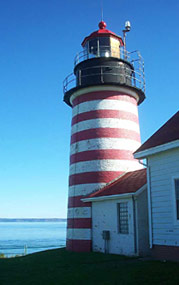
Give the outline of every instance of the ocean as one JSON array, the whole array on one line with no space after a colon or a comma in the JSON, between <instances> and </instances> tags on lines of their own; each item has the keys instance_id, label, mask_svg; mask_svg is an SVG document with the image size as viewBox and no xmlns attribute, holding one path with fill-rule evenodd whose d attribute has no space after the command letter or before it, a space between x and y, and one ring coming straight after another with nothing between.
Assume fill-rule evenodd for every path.
<instances>
[{"instance_id":1,"label":"ocean","mask_svg":"<svg viewBox=\"0 0 179 285\"><path fill-rule=\"evenodd\" d=\"M0 222L0 254L4 254L8 257L10 256L28 254L36 252L45 250L58 248L65 247L66 239L66 222Z\"/></svg>"}]
</instances>

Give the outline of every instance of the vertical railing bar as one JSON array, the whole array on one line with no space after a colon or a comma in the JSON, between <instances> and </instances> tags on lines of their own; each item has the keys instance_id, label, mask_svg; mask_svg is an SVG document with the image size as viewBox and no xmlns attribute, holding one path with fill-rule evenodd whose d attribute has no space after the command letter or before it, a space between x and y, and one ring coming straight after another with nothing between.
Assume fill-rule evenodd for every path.
<instances>
[{"instance_id":1,"label":"vertical railing bar","mask_svg":"<svg viewBox=\"0 0 179 285\"><path fill-rule=\"evenodd\" d=\"M81 87L81 70L79 70L79 84Z\"/></svg>"}]
</instances>

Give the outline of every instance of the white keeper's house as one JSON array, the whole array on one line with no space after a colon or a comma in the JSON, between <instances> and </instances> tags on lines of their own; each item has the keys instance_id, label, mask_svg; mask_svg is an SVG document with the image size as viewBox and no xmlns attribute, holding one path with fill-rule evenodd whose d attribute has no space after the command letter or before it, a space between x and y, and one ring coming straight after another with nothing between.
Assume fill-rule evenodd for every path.
<instances>
[{"instance_id":1,"label":"white keeper's house","mask_svg":"<svg viewBox=\"0 0 179 285\"><path fill-rule=\"evenodd\" d=\"M179 111L155 133L133 154L136 159L147 159L147 179L148 201L149 231L149 236L151 252L153 256L162 259L179 260Z\"/></svg>"}]
</instances>

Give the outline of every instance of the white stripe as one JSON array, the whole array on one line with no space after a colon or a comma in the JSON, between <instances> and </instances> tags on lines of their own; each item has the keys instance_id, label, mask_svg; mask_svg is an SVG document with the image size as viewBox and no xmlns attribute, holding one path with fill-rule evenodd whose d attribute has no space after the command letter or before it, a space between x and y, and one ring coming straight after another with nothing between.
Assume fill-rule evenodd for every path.
<instances>
[{"instance_id":1,"label":"white stripe","mask_svg":"<svg viewBox=\"0 0 179 285\"><path fill-rule=\"evenodd\" d=\"M91 218L91 207L76 207L74 208L68 208L68 218Z\"/></svg>"},{"instance_id":2,"label":"white stripe","mask_svg":"<svg viewBox=\"0 0 179 285\"><path fill-rule=\"evenodd\" d=\"M73 197L77 196L86 195L105 186L107 184L105 183L92 183L90 184L82 184L74 185L69 187L68 197Z\"/></svg>"},{"instance_id":3,"label":"white stripe","mask_svg":"<svg viewBox=\"0 0 179 285\"><path fill-rule=\"evenodd\" d=\"M74 117L75 115L80 114L84 112L87 112L97 110L111 110L124 111L129 112L138 116L138 112L137 105L136 107L133 103L124 101L116 100L112 100L107 99L103 100L97 100L85 102L79 104L74 107L73 108L72 116Z\"/></svg>"},{"instance_id":4,"label":"white stripe","mask_svg":"<svg viewBox=\"0 0 179 285\"><path fill-rule=\"evenodd\" d=\"M87 120L74 124L71 129L71 134L81 131L96 128L120 128L134 131L140 134L139 125L139 124L130 120L126 120L118 118L97 118L99 119L95 119Z\"/></svg>"},{"instance_id":5,"label":"white stripe","mask_svg":"<svg viewBox=\"0 0 179 285\"><path fill-rule=\"evenodd\" d=\"M68 228L67 231L67 239L82 240L91 240L91 229L72 229Z\"/></svg>"},{"instance_id":6,"label":"white stripe","mask_svg":"<svg viewBox=\"0 0 179 285\"><path fill-rule=\"evenodd\" d=\"M111 149L128 150L133 152L139 148L141 144L140 142L134 140L122 138L97 138L95 139L85 140L73 143L70 147L70 152L71 156L72 154L84 151L92 150L105 149Z\"/></svg>"},{"instance_id":7,"label":"white stripe","mask_svg":"<svg viewBox=\"0 0 179 285\"><path fill-rule=\"evenodd\" d=\"M103 159L101 160L95 160L79 162L75 163L70 166L70 175L82 173L87 172L106 171L128 171L141 168L141 164L136 160L127 160L107 159Z\"/></svg>"}]
</instances>

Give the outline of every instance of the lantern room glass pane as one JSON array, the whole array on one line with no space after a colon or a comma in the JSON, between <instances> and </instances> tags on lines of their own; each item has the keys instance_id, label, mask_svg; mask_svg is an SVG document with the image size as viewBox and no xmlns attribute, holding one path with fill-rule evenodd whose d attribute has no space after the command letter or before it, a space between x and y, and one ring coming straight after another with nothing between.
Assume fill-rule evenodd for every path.
<instances>
[{"instance_id":1,"label":"lantern room glass pane","mask_svg":"<svg viewBox=\"0 0 179 285\"><path fill-rule=\"evenodd\" d=\"M101 47L102 46L109 47L110 45L110 38L108 37L100 37L99 40L99 46Z\"/></svg>"},{"instance_id":2,"label":"lantern room glass pane","mask_svg":"<svg viewBox=\"0 0 179 285\"><path fill-rule=\"evenodd\" d=\"M96 54L97 54L97 39L93 39L89 41L89 53Z\"/></svg>"},{"instance_id":3,"label":"lantern room glass pane","mask_svg":"<svg viewBox=\"0 0 179 285\"><path fill-rule=\"evenodd\" d=\"M111 53L110 40L110 38L108 37L100 37L98 38L92 39L88 41L89 48L88 50L90 54L93 54L98 57L109 57ZM85 49L87 46L88 45L85 45Z\"/></svg>"},{"instance_id":4,"label":"lantern room glass pane","mask_svg":"<svg viewBox=\"0 0 179 285\"><path fill-rule=\"evenodd\" d=\"M111 53L110 50L111 52L110 42L110 38L108 37L100 37L99 40L99 49L100 53L99 51L100 56L105 57L109 57Z\"/></svg>"}]
</instances>

